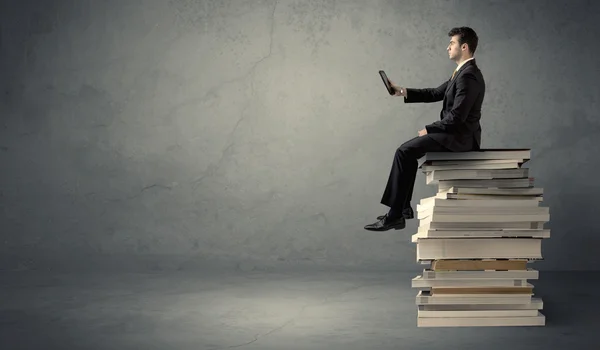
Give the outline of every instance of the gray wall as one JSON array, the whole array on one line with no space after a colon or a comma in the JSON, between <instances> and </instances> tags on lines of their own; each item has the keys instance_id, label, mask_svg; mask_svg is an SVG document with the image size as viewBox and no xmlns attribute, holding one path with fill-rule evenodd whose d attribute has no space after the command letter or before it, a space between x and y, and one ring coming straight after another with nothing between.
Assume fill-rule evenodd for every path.
<instances>
[{"instance_id":1,"label":"gray wall","mask_svg":"<svg viewBox=\"0 0 600 350\"><path fill-rule=\"evenodd\" d=\"M446 56L447 32L453 26L471 25L481 37L476 57L488 84L482 123L484 147L533 148L533 158L529 164L538 185L547 191L545 205L550 206L552 238L543 242L546 260L535 265L540 269L599 269L600 260L595 198L600 194L593 171L599 170L597 156L600 146L598 48L600 5L587 1L513 1L141 1L1 1L0 218L2 268L23 269L46 267L114 267L185 268L217 261L240 263L248 269L259 265L300 263L416 270L415 245L409 241L418 223L410 220L406 230L371 233L362 228L387 209L379 203L395 149L437 117L442 104L408 105L386 94L376 71L383 68L394 82L409 87L434 87L448 78L455 66ZM419 175L413 199L434 194Z\"/></svg>"}]
</instances>

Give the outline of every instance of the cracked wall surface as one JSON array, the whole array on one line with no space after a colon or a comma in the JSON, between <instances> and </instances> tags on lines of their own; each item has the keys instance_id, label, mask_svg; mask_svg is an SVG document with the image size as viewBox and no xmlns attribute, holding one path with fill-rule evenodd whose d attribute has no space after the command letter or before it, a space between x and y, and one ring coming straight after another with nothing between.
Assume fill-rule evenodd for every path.
<instances>
[{"instance_id":1,"label":"cracked wall surface","mask_svg":"<svg viewBox=\"0 0 600 350\"><path fill-rule=\"evenodd\" d=\"M546 188L545 205L550 206L552 238L544 241L542 269L597 269L600 263L595 199L600 192L593 175L598 168L600 124L598 117L598 48L593 45L600 32L598 3L583 1L311 1L298 0L160 1L26 1L1 1L0 130L0 255L3 268L33 268L60 261L63 266L143 259L152 268L162 268L169 258L179 264L208 260L230 261L252 268L252 262L325 264L419 269L410 235L416 231L417 220L410 220L405 230L374 234L362 228L388 209L379 204L396 148L438 117L441 103L406 105L387 94L377 72L382 68L395 83L409 87L435 87L448 78L455 67L445 52L450 27L466 25L474 28L481 37L476 57L487 84L482 120L484 148L532 148L533 158L529 164L537 186ZM419 173L412 202L436 192Z\"/></svg>"}]
</instances>

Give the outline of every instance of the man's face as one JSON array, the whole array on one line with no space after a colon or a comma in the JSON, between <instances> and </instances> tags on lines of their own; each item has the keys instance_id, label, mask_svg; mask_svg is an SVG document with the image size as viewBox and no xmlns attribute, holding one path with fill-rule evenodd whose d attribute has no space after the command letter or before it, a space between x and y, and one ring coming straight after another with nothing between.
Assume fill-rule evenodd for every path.
<instances>
[{"instance_id":1,"label":"man's face","mask_svg":"<svg viewBox=\"0 0 600 350\"><path fill-rule=\"evenodd\" d=\"M460 36L456 35L452 37L451 36L450 42L447 48L450 60L457 61L462 57L462 52L461 47L459 43L459 37Z\"/></svg>"}]
</instances>

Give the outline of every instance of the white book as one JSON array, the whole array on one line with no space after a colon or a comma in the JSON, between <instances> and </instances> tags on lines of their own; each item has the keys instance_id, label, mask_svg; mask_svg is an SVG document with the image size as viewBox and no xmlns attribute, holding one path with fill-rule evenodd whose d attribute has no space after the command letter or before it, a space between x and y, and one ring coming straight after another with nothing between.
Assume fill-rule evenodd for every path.
<instances>
[{"instance_id":1,"label":"white book","mask_svg":"<svg viewBox=\"0 0 600 350\"><path fill-rule=\"evenodd\" d=\"M499 149L483 149L478 151L462 152L428 152L423 158L424 162L444 160L491 160L514 159L523 159L527 160L531 159L531 149Z\"/></svg>"},{"instance_id":2,"label":"white book","mask_svg":"<svg viewBox=\"0 0 600 350\"><path fill-rule=\"evenodd\" d=\"M543 188L530 187L522 188L491 188L485 187L475 188L468 186L466 187L462 186L453 186L443 191L439 191L438 193L465 194L495 195L498 196L510 196L514 195L525 196L542 196L544 191Z\"/></svg>"},{"instance_id":3,"label":"white book","mask_svg":"<svg viewBox=\"0 0 600 350\"><path fill-rule=\"evenodd\" d=\"M428 172L436 170L455 170L470 169L474 170L493 169L518 169L523 161L521 160L509 160L507 161L500 160L496 161L492 161L496 163L485 163L486 161L481 162L475 161L453 162L448 161L447 164L435 164L435 161L432 165L424 164L419 167L424 172Z\"/></svg>"},{"instance_id":4,"label":"white book","mask_svg":"<svg viewBox=\"0 0 600 350\"><path fill-rule=\"evenodd\" d=\"M532 317L537 315L539 311L536 309L511 309L489 310L425 310L423 305L418 306L418 317L429 318L445 318L468 317Z\"/></svg>"},{"instance_id":5,"label":"white book","mask_svg":"<svg viewBox=\"0 0 600 350\"><path fill-rule=\"evenodd\" d=\"M426 265L431 266L431 265L433 261L431 260L421 260L416 262L421 265ZM488 260L497 260L499 259L492 258L488 259L486 258L476 259L465 258L457 260L481 260L483 261ZM516 260L526 260L526 264L527 262L528 264L533 263L537 260L540 260L538 259L513 259Z\"/></svg>"},{"instance_id":6,"label":"white book","mask_svg":"<svg viewBox=\"0 0 600 350\"><path fill-rule=\"evenodd\" d=\"M518 222L439 222L425 221L421 220L418 227L419 231L438 230L454 230L458 229L467 231L488 230L522 229L542 229L546 221Z\"/></svg>"},{"instance_id":7,"label":"white book","mask_svg":"<svg viewBox=\"0 0 600 350\"><path fill-rule=\"evenodd\" d=\"M461 193L459 194L440 192L435 195L435 197L444 199L455 200L535 200L539 202L543 201L543 197L540 195L499 195L473 194L469 194Z\"/></svg>"},{"instance_id":8,"label":"white book","mask_svg":"<svg viewBox=\"0 0 600 350\"><path fill-rule=\"evenodd\" d=\"M485 278L469 279L465 278L459 279L427 279L420 275L413 278L411 282L411 288L429 288L436 287L453 288L476 287L522 287L527 286L527 279L499 279Z\"/></svg>"},{"instance_id":9,"label":"white book","mask_svg":"<svg viewBox=\"0 0 600 350\"><path fill-rule=\"evenodd\" d=\"M441 166L464 165L482 165L497 164L501 164L509 162L523 163L527 160L520 158L516 158L512 159L486 159L464 160L457 159L459 160L437 160L429 161L421 166Z\"/></svg>"},{"instance_id":10,"label":"white book","mask_svg":"<svg viewBox=\"0 0 600 350\"><path fill-rule=\"evenodd\" d=\"M481 170L436 170L426 173L426 184L435 184L442 180L480 180L503 179L510 179L529 178L529 168L519 168L517 169L503 169Z\"/></svg>"},{"instance_id":11,"label":"white book","mask_svg":"<svg viewBox=\"0 0 600 350\"><path fill-rule=\"evenodd\" d=\"M524 317L454 317L443 318L425 317L417 317L417 327L485 327L518 326L545 326L545 316L538 311L536 316Z\"/></svg>"},{"instance_id":12,"label":"white book","mask_svg":"<svg viewBox=\"0 0 600 350\"><path fill-rule=\"evenodd\" d=\"M429 269L423 269L422 275L423 279L436 280L454 280L467 279L471 280L480 279L523 279L534 280L539 278L539 271L529 268L526 270L510 270L504 271L500 270L476 271L436 271Z\"/></svg>"},{"instance_id":13,"label":"white book","mask_svg":"<svg viewBox=\"0 0 600 350\"><path fill-rule=\"evenodd\" d=\"M418 308L427 311L456 311L475 310L473 311L482 310L543 310L543 300L538 297L531 297L530 302L517 304L428 304L418 305Z\"/></svg>"},{"instance_id":14,"label":"white book","mask_svg":"<svg viewBox=\"0 0 600 350\"><path fill-rule=\"evenodd\" d=\"M533 187L534 183L534 178L524 178L520 179L490 179L478 180L474 179L468 180L442 180L438 181L438 191L444 191L448 190L453 187L487 188L529 188Z\"/></svg>"},{"instance_id":15,"label":"white book","mask_svg":"<svg viewBox=\"0 0 600 350\"><path fill-rule=\"evenodd\" d=\"M486 213L480 214L473 213L469 214L460 214L429 212L431 213L418 214L418 219L423 220L425 224L430 222L447 223L457 222L464 223L488 223L511 222L548 222L550 219L550 213L542 213L530 214L526 213L520 214L512 213L502 214L504 213L490 214Z\"/></svg>"},{"instance_id":16,"label":"white book","mask_svg":"<svg viewBox=\"0 0 600 350\"><path fill-rule=\"evenodd\" d=\"M416 209L420 212L429 212L443 214L464 214L471 213L474 215L494 214L513 215L549 214L549 207L537 206L469 206L428 206L426 207L418 205Z\"/></svg>"},{"instance_id":17,"label":"white book","mask_svg":"<svg viewBox=\"0 0 600 350\"><path fill-rule=\"evenodd\" d=\"M533 197L524 199L511 199L509 195L508 198L497 196L489 199L473 200L467 200L447 199L436 196L421 199L417 207L417 211L420 208L443 207L466 207L471 208L494 207L509 207L513 208L518 207L518 208L525 207L536 207L540 206L540 201L537 197Z\"/></svg>"},{"instance_id":18,"label":"white book","mask_svg":"<svg viewBox=\"0 0 600 350\"><path fill-rule=\"evenodd\" d=\"M424 260L457 259L542 259L542 239L532 238L460 238L447 239L442 238L438 239L419 239L416 246L417 256L417 261Z\"/></svg>"},{"instance_id":19,"label":"white book","mask_svg":"<svg viewBox=\"0 0 600 350\"><path fill-rule=\"evenodd\" d=\"M525 237L534 238L550 238L550 229L533 230L529 229L519 230L512 229L498 230L476 230L472 231L458 230L423 230L419 228L417 233L411 236L411 242L416 243L419 239L430 238L513 238L527 238Z\"/></svg>"},{"instance_id":20,"label":"white book","mask_svg":"<svg viewBox=\"0 0 600 350\"><path fill-rule=\"evenodd\" d=\"M508 304L512 305L517 304L530 304L532 300L532 295L528 294L451 294L437 295L433 296L429 291L420 290L415 298L416 305L470 305L477 304L481 305L494 304Z\"/></svg>"}]
</instances>

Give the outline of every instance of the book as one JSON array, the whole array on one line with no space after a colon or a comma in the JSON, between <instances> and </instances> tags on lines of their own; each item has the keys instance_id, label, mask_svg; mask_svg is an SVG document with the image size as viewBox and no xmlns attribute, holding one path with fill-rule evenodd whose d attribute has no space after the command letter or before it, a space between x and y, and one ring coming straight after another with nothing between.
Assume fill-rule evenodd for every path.
<instances>
[{"instance_id":1,"label":"book","mask_svg":"<svg viewBox=\"0 0 600 350\"><path fill-rule=\"evenodd\" d=\"M417 242L417 260L465 259L524 259L533 260L542 258L541 246L543 239L535 238L469 238L447 238L419 239Z\"/></svg>"},{"instance_id":2,"label":"book","mask_svg":"<svg viewBox=\"0 0 600 350\"><path fill-rule=\"evenodd\" d=\"M531 157L531 149L486 149L474 152L432 152L426 154L420 167L426 178L426 185L437 185L437 194L421 199L417 205L415 216L419 221L417 232L411 235L411 242L416 243L416 261L425 266L422 273L412 279L411 286L419 290L416 298L418 327L520 326L544 326L543 300L536 295L534 286L530 281L539 279L539 272L529 266L543 258L542 249L544 240L550 238L550 230L544 227L550 220L550 208L543 205L544 188L535 185L535 178L530 169L522 167Z\"/></svg>"},{"instance_id":3,"label":"book","mask_svg":"<svg viewBox=\"0 0 600 350\"><path fill-rule=\"evenodd\" d=\"M441 271L446 272L474 271L487 273L485 275L499 271L523 271L527 269L528 260L524 259L457 259L452 260L435 260L431 262L431 270L437 273Z\"/></svg>"},{"instance_id":4,"label":"book","mask_svg":"<svg viewBox=\"0 0 600 350\"><path fill-rule=\"evenodd\" d=\"M503 314L498 314L498 311L493 311L495 314L484 316L476 316L468 315L468 317L455 316L443 317L434 317L418 316L418 327L478 327L501 326L545 326L545 315L538 311L531 313L536 315L532 316L528 313L523 315L522 311L515 311L521 314L511 314L507 315L506 312L510 312L510 310L505 310ZM456 313L455 311L449 313Z\"/></svg>"},{"instance_id":5,"label":"book","mask_svg":"<svg viewBox=\"0 0 600 350\"><path fill-rule=\"evenodd\" d=\"M441 180L455 180L466 179L481 180L504 179L529 179L529 168L501 169L465 169L437 170L425 171L426 175L426 184L433 184L437 183Z\"/></svg>"},{"instance_id":6,"label":"book","mask_svg":"<svg viewBox=\"0 0 600 350\"><path fill-rule=\"evenodd\" d=\"M428 152L423 158L424 164L433 161L444 161L475 160L501 160L514 159L531 160L531 149L513 149L491 148L489 149L482 149L478 151L462 152Z\"/></svg>"}]
</instances>

